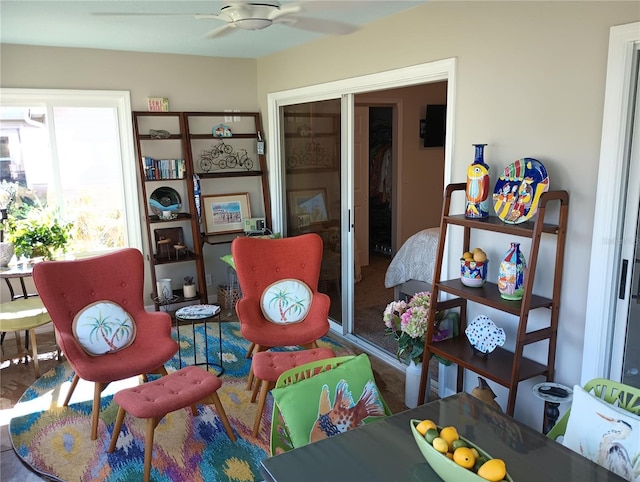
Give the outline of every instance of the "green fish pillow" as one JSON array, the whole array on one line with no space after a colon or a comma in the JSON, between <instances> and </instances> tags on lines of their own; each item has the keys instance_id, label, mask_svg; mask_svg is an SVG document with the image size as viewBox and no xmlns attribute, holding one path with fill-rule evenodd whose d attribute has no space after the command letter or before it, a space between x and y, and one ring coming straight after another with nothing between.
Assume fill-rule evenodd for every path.
<instances>
[{"instance_id":1,"label":"green fish pillow","mask_svg":"<svg viewBox=\"0 0 640 482\"><path fill-rule=\"evenodd\" d=\"M391 413L377 388L368 355L362 354L334 368L284 387L272 389L272 393L290 437L293 447L299 447L346 431L377 420Z\"/></svg>"}]
</instances>

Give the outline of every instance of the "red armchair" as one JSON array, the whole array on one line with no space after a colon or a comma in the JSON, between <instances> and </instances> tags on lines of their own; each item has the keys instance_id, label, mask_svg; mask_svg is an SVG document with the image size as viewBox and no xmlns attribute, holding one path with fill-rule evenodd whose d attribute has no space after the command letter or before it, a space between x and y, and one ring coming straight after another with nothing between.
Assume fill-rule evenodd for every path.
<instances>
[{"instance_id":1,"label":"red armchair","mask_svg":"<svg viewBox=\"0 0 640 482\"><path fill-rule=\"evenodd\" d=\"M312 233L287 238L269 239L240 237L233 240L231 250L243 296L236 304L236 310L240 323L242 335L254 345L253 352L255 353L279 346L302 346L306 348L316 348L316 341L329 331L328 315L330 304L330 297L318 291L318 283L322 260L323 242L319 235ZM302 322L282 325L271 322L264 317L261 307L261 297L266 288L273 283L285 279L294 279L302 281L311 289L313 296L309 311ZM253 370L249 372L248 388L251 388L253 381Z\"/></svg>"},{"instance_id":2,"label":"red armchair","mask_svg":"<svg viewBox=\"0 0 640 482\"><path fill-rule=\"evenodd\" d=\"M95 383L92 416L91 439L95 440L97 436L101 393L110 382L152 373L167 374L164 364L178 351L178 346L171 336L171 317L165 312L146 312L143 302L143 289L144 267L142 254L137 249L127 248L106 255L71 261L45 261L34 266L33 277L36 288L53 322L60 347L75 373L71 386L63 405L67 405L80 378ZM108 301L120 305L130 316L135 323L136 334L132 344L116 352L93 356L84 351L73 333L73 321L76 314L92 303L101 300Z\"/></svg>"}]
</instances>

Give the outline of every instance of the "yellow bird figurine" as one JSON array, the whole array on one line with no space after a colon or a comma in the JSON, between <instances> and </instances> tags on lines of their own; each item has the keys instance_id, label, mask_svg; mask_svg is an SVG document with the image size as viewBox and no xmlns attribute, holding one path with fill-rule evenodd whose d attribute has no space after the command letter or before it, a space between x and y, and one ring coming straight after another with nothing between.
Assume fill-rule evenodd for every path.
<instances>
[{"instance_id":1,"label":"yellow bird figurine","mask_svg":"<svg viewBox=\"0 0 640 482\"><path fill-rule=\"evenodd\" d=\"M495 401L496 395L492 390L486 381L486 380L481 377L478 377L478 386L473 389L471 395L483 401L488 404L493 406L501 411L502 410L498 403Z\"/></svg>"}]
</instances>

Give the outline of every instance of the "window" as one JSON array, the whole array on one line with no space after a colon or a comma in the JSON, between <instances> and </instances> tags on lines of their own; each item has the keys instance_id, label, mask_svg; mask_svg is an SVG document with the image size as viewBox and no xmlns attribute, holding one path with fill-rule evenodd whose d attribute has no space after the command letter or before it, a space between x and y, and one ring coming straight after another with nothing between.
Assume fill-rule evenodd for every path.
<instances>
[{"instance_id":1,"label":"window","mask_svg":"<svg viewBox=\"0 0 640 482\"><path fill-rule=\"evenodd\" d=\"M131 111L128 92L13 89L0 89L0 180L17 184L34 194L45 208L58 210L64 219L73 223L72 239L66 251L76 255L92 254L127 246L142 248L131 122Z\"/></svg>"}]
</instances>

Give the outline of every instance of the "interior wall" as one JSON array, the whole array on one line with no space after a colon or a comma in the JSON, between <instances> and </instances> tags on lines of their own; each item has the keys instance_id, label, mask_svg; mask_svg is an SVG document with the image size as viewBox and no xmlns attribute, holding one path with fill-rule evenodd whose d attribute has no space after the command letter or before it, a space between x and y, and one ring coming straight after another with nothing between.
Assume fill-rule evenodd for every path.
<instances>
[{"instance_id":1,"label":"interior wall","mask_svg":"<svg viewBox=\"0 0 640 482\"><path fill-rule=\"evenodd\" d=\"M491 167L492 186L503 168L521 157L532 157L541 161L548 170L552 189L566 189L571 196L562 288L558 341L556 355L556 380L570 386L580 383L584 341L585 312L589 265L583 261L590 258L596 186L598 171L609 34L610 27L639 21L640 13L636 2L597 1L589 2L540 1L524 2L456 2L434 1L371 24L349 36L328 38L258 60L259 103L266 110L268 93L384 72L389 70L451 58L456 58L456 86L450 86L457 105L454 115L451 182L465 182L467 166L472 162L472 143L487 143L485 160ZM535 379L520 384L515 417L535 426L543 406L530 395ZM508 247L511 239L488 233L474 238L474 244L484 248L490 259L498 260ZM553 269L545 265L537 273L534 291L544 296L551 295ZM446 269L453 276L459 269L458 258L462 251L462 235L452 237ZM506 329L508 348L512 347L517 321L483 310ZM539 259L549 259L555 243L544 238ZM489 263L489 278L497 278L499 262ZM465 203L463 198L453 201L453 212L462 212ZM504 403L506 392L497 386L498 401ZM528 349L526 353L536 359L544 354ZM467 390L473 388L475 377L468 377ZM536 327L542 323L533 315L532 324Z\"/></svg>"},{"instance_id":2,"label":"interior wall","mask_svg":"<svg viewBox=\"0 0 640 482\"><path fill-rule=\"evenodd\" d=\"M124 90L130 92L132 110L147 110L147 97L163 96L169 98L170 111L219 111L227 109L237 109L247 112L259 111L257 99L257 65L254 59L232 59L166 54L152 54L86 49L51 48L1 44L0 49L0 87L8 88ZM253 216L264 216L258 178L245 178L245 182L233 179L218 183L208 180L202 183L202 195L249 192ZM204 245L205 271L213 276L212 285L207 287L210 299L214 300L217 293L216 287L227 282L226 265L218 258L230 252L230 243L212 246ZM150 268L147 263L145 275L145 293L151 293ZM8 299L8 291L2 282L2 299ZM142 206L147 200L140 198L141 224L144 223ZM148 246L146 239L146 232L143 228L144 246ZM136 174L140 187L140 174Z\"/></svg>"},{"instance_id":3,"label":"interior wall","mask_svg":"<svg viewBox=\"0 0 640 482\"><path fill-rule=\"evenodd\" d=\"M397 250L412 235L425 228L439 226L440 220L444 182L444 148L423 148L423 139L419 138L420 120L425 118L426 104L446 104L447 82L437 82L403 88L358 94L355 97L355 104L380 105L393 101L402 103L402 123L404 127L398 140L401 150L398 154L398 179L395 185L398 190L398 204L396 212L397 230L396 242Z\"/></svg>"}]
</instances>

